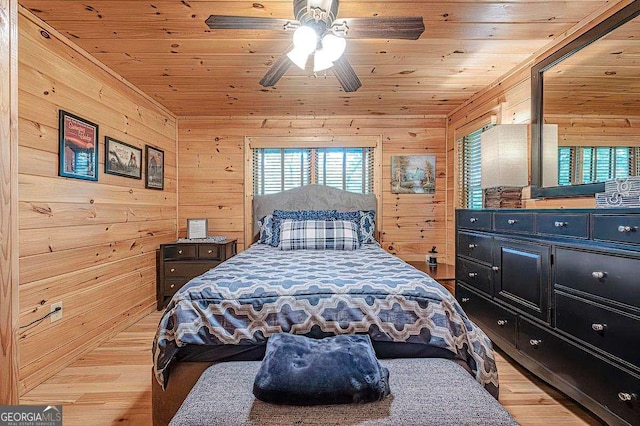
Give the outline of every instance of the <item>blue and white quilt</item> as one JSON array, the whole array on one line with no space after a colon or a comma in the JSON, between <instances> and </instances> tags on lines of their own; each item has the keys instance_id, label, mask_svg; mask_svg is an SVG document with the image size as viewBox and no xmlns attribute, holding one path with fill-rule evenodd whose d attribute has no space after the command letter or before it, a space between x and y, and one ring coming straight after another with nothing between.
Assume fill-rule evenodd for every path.
<instances>
[{"instance_id":1,"label":"blue and white quilt","mask_svg":"<svg viewBox=\"0 0 640 426\"><path fill-rule=\"evenodd\" d=\"M246 250L186 284L171 300L160 322L153 346L155 378L164 386L170 364L185 345L263 345L271 334L285 332L305 335L314 327L330 334L368 333L373 341L425 344L451 351L453 357L466 363L479 382L497 398L498 373L490 339L468 318L453 296L432 278L373 244L363 245L361 249L350 251L331 251L309 250L283 251L269 245L255 244Z\"/></svg>"}]
</instances>

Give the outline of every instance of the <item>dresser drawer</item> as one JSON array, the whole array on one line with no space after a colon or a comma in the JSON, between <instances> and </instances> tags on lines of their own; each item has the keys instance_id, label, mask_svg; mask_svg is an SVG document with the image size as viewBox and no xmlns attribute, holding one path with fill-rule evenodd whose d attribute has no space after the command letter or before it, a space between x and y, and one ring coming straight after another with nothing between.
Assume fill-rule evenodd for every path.
<instances>
[{"instance_id":1,"label":"dresser drawer","mask_svg":"<svg viewBox=\"0 0 640 426\"><path fill-rule=\"evenodd\" d=\"M467 315L485 331L489 330L514 346L516 343L516 315L510 311L481 296L475 292L458 283L456 287L456 297Z\"/></svg>"},{"instance_id":2,"label":"dresser drawer","mask_svg":"<svg viewBox=\"0 0 640 426\"><path fill-rule=\"evenodd\" d=\"M565 236L577 238L588 238L588 213L578 214L554 213L551 214L538 213L536 220L536 229L538 233L550 235Z\"/></svg>"},{"instance_id":3,"label":"dresser drawer","mask_svg":"<svg viewBox=\"0 0 640 426\"><path fill-rule=\"evenodd\" d=\"M589 252L564 248L557 248L555 259L555 284L575 289L598 296L634 306L640 306L640 258L620 257L597 252Z\"/></svg>"},{"instance_id":4,"label":"dresser drawer","mask_svg":"<svg viewBox=\"0 0 640 426\"><path fill-rule=\"evenodd\" d=\"M183 286L192 278L186 277L180 277L178 278L166 279L164 283L163 295L166 297L168 296L172 296Z\"/></svg>"},{"instance_id":5,"label":"dresser drawer","mask_svg":"<svg viewBox=\"0 0 640 426\"><path fill-rule=\"evenodd\" d=\"M458 227L462 228L491 230L491 213L483 211L463 210L458 210L457 213Z\"/></svg>"},{"instance_id":6,"label":"dresser drawer","mask_svg":"<svg viewBox=\"0 0 640 426\"><path fill-rule=\"evenodd\" d=\"M598 403L607 408L631 424L638 425L640 417L640 400L623 401L627 396L640 395L640 376L617 367L607 361L584 350L555 334L547 331L520 316L517 339L518 349L530 358L554 372L556 376L574 388L588 395Z\"/></svg>"},{"instance_id":7,"label":"dresser drawer","mask_svg":"<svg viewBox=\"0 0 640 426\"><path fill-rule=\"evenodd\" d=\"M640 318L621 312L613 310L604 306L569 295L556 291L556 328L566 332L581 340L635 365L640 368L640 324Z\"/></svg>"},{"instance_id":8,"label":"dresser drawer","mask_svg":"<svg viewBox=\"0 0 640 426\"><path fill-rule=\"evenodd\" d=\"M221 250L224 250L224 246L213 244L201 244L198 248L198 257L205 259L216 259L221 260Z\"/></svg>"},{"instance_id":9,"label":"dresser drawer","mask_svg":"<svg viewBox=\"0 0 640 426\"><path fill-rule=\"evenodd\" d=\"M594 239L599 240L628 243L636 244L640 244L640 215L616 215L592 214L592 234Z\"/></svg>"},{"instance_id":10,"label":"dresser drawer","mask_svg":"<svg viewBox=\"0 0 640 426\"><path fill-rule=\"evenodd\" d=\"M492 261L492 238L490 235L464 232L458 232L458 255L466 256L490 264Z\"/></svg>"},{"instance_id":11,"label":"dresser drawer","mask_svg":"<svg viewBox=\"0 0 640 426\"><path fill-rule=\"evenodd\" d=\"M173 245L164 245L162 252L165 260L193 258L197 257L197 245L193 244L177 244Z\"/></svg>"},{"instance_id":12,"label":"dresser drawer","mask_svg":"<svg viewBox=\"0 0 640 426\"><path fill-rule=\"evenodd\" d=\"M494 218L494 229L509 232L517 232L534 233L534 223L533 214L529 213L495 213Z\"/></svg>"},{"instance_id":13,"label":"dresser drawer","mask_svg":"<svg viewBox=\"0 0 640 426\"><path fill-rule=\"evenodd\" d=\"M177 277L186 277L193 278L215 267L220 262L200 262L194 261L192 262L166 262L164 265L164 274L167 279Z\"/></svg>"},{"instance_id":14,"label":"dresser drawer","mask_svg":"<svg viewBox=\"0 0 640 426\"><path fill-rule=\"evenodd\" d=\"M456 275L458 279L473 287L482 291L488 295L492 294L491 284L493 273L491 267L460 258L456 259Z\"/></svg>"}]
</instances>

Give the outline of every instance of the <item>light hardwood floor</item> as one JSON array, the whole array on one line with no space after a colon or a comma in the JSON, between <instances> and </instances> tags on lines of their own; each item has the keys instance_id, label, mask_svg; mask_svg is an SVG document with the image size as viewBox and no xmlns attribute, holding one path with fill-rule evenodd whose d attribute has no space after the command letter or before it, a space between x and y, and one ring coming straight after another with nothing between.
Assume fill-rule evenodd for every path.
<instances>
[{"instance_id":1,"label":"light hardwood floor","mask_svg":"<svg viewBox=\"0 0 640 426\"><path fill-rule=\"evenodd\" d=\"M78 425L102 425L117 424L146 425L151 424L151 345L160 313L154 312L80 359L22 397L21 404L64 404L63 414L65 426ZM498 362L501 389L500 401L521 425L564 425L600 425L598 421L581 408L558 392L542 383L520 368L515 366L498 353Z\"/></svg>"}]
</instances>

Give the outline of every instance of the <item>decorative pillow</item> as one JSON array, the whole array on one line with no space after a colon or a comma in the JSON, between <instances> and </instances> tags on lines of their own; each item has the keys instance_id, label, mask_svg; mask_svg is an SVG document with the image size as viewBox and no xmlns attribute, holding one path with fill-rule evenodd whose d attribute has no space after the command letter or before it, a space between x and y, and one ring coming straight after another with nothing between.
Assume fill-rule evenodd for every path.
<instances>
[{"instance_id":1,"label":"decorative pillow","mask_svg":"<svg viewBox=\"0 0 640 426\"><path fill-rule=\"evenodd\" d=\"M360 211L359 228L359 235L361 244L377 244L375 237L375 213L374 209L369 211Z\"/></svg>"},{"instance_id":2,"label":"decorative pillow","mask_svg":"<svg viewBox=\"0 0 640 426\"><path fill-rule=\"evenodd\" d=\"M272 239L273 225L273 214L268 214L262 218L258 221L259 233L259 238L257 242L261 244L270 244Z\"/></svg>"},{"instance_id":3,"label":"decorative pillow","mask_svg":"<svg viewBox=\"0 0 640 426\"><path fill-rule=\"evenodd\" d=\"M350 221L340 220L313 220L299 221L288 219L284 219L281 224L281 231L279 248L282 250L297 250L301 249L318 250L354 250L360 247L358 236L358 232L356 224Z\"/></svg>"},{"instance_id":4,"label":"decorative pillow","mask_svg":"<svg viewBox=\"0 0 640 426\"><path fill-rule=\"evenodd\" d=\"M380 365L376 357L368 335L342 335L320 339L316 339L284 333L278 333L271 336L267 342L266 353L254 382L253 393L259 400L276 404L303 405L362 403L382 400L390 394L388 369Z\"/></svg>"},{"instance_id":5,"label":"decorative pillow","mask_svg":"<svg viewBox=\"0 0 640 426\"><path fill-rule=\"evenodd\" d=\"M330 220L335 219L337 212L336 210L310 210L290 211L276 210L273 212L272 239L270 245L277 247L279 246L280 238L280 224L282 219L305 220Z\"/></svg>"}]
</instances>

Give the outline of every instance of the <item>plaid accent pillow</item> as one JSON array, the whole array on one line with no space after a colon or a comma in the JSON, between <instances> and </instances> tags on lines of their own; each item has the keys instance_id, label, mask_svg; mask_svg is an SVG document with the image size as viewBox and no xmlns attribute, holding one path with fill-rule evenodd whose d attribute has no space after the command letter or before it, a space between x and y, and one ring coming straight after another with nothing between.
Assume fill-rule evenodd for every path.
<instances>
[{"instance_id":1,"label":"plaid accent pillow","mask_svg":"<svg viewBox=\"0 0 640 426\"><path fill-rule=\"evenodd\" d=\"M270 244L272 239L273 225L273 216L274 215L270 214L265 216L258 221L259 233L259 238L257 242L261 244Z\"/></svg>"},{"instance_id":2,"label":"plaid accent pillow","mask_svg":"<svg viewBox=\"0 0 640 426\"><path fill-rule=\"evenodd\" d=\"M377 244L375 237L375 211L372 210L368 211L360 211L359 228L359 235L361 244Z\"/></svg>"},{"instance_id":3,"label":"plaid accent pillow","mask_svg":"<svg viewBox=\"0 0 640 426\"><path fill-rule=\"evenodd\" d=\"M282 250L298 250L302 249L313 250L354 250L360 247L358 235L357 225L351 221L339 220L309 220L301 221L288 219L284 219L281 224L281 231L279 248Z\"/></svg>"},{"instance_id":4,"label":"plaid accent pillow","mask_svg":"<svg viewBox=\"0 0 640 426\"><path fill-rule=\"evenodd\" d=\"M278 247L280 242L280 226L282 219L305 220L331 220L336 218L337 210L311 210L289 211L275 210L273 213L272 234L272 238L270 244L274 247Z\"/></svg>"}]
</instances>

